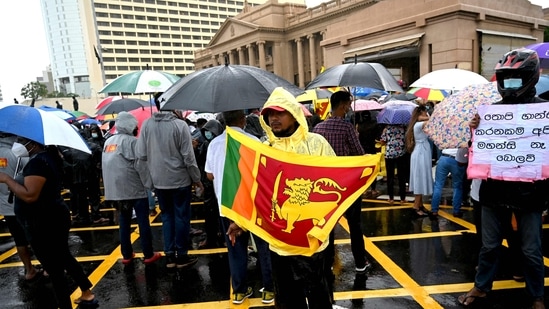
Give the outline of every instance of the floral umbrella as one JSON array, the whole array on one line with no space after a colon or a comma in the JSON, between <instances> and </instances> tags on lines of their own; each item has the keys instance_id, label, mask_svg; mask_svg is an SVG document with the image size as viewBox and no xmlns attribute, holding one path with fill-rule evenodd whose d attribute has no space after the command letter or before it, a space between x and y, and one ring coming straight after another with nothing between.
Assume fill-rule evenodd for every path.
<instances>
[{"instance_id":1,"label":"floral umbrella","mask_svg":"<svg viewBox=\"0 0 549 309\"><path fill-rule=\"evenodd\" d=\"M477 107L481 105L491 104L502 99L498 92L496 83L470 85L459 92L446 98L440 103L436 105L434 111L425 127L425 132L440 149L450 148L467 147L468 142L471 138L471 134L469 126L469 122L477 112Z\"/></svg>"},{"instance_id":2,"label":"floral umbrella","mask_svg":"<svg viewBox=\"0 0 549 309\"><path fill-rule=\"evenodd\" d=\"M384 108L383 105L379 104L377 101L371 100L367 100L357 99L351 104L351 108L356 112L357 111L376 110L380 110Z\"/></svg>"}]
</instances>

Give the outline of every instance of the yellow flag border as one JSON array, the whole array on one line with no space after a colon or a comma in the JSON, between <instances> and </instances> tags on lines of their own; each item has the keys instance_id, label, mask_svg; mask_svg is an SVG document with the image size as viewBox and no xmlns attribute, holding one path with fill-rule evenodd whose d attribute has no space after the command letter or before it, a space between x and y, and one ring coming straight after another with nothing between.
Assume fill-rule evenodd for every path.
<instances>
[{"instance_id":1,"label":"yellow flag border","mask_svg":"<svg viewBox=\"0 0 549 309\"><path fill-rule=\"evenodd\" d=\"M227 138L229 136L241 144L256 151L252 173L253 178L256 179L261 161L261 156L265 156L270 157L288 164L294 164L311 167L325 166L327 165L319 165L329 159L330 161L330 167L339 168L364 166L365 167L375 166L371 173L363 176L372 175L368 181L359 189L352 194L339 206L331 217L326 221L322 227L315 226L308 232L307 236L309 244L308 248L289 245L288 243L279 240L275 238L270 234L256 225L257 215L257 210L254 204L251 220L247 220L231 209L227 207L221 207L222 214L232 220L237 224L242 227L268 242L273 248L277 252L283 251L285 254L310 256L316 252L322 244L318 243L328 241L329 234L346 210L355 200L359 198L375 179L380 169L381 154L339 157L335 156L313 156L288 152L273 148L249 137L233 129L227 127ZM258 188L258 184L255 180L251 189L252 196L256 195ZM326 230L325 226L332 226ZM262 225L259 221L257 224Z\"/></svg>"}]
</instances>

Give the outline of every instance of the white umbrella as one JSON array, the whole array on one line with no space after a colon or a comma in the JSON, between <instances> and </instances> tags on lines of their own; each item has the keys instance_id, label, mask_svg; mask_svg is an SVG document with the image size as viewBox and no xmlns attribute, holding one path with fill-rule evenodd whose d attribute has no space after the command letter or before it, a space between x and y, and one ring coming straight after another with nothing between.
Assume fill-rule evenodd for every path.
<instances>
[{"instance_id":1,"label":"white umbrella","mask_svg":"<svg viewBox=\"0 0 549 309\"><path fill-rule=\"evenodd\" d=\"M17 105L0 105L0 131L27 138L44 145L57 145L64 146L91 153L87 145L80 135L70 124L53 114L40 109L23 105Z\"/></svg>"},{"instance_id":2,"label":"white umbrella","mask_svg":"<svg viewBox=\"0 0 549 309\"><path fill-rule=\"evenodd\" d=\"M489 82L486 78L474 72L460 69L441 69L426 74L410 85L411 88L425 88L458 91L470 85L479 84L485 84Z\"/></svg>"},{"instance_id":3,"label":"white umbrella","mask_svg":"<svg viewBox=\"0 0 549 309\"><path fill-rule=\"evenodd\" d=\"M160 71L146 70L142 71L138 71L132 72L119 76L99 91L99 93L152 93L165 91L181 78L175 75Z\"/></svg>"}]
</instances>

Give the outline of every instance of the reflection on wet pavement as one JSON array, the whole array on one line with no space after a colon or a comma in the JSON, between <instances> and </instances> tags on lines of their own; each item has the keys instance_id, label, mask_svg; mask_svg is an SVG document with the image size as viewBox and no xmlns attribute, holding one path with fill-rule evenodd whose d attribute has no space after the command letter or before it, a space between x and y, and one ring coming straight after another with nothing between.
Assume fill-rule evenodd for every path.
<instances>
[{"instance_id":1,"label":"reflection on wet pavement","mask_svg":"<svg viewBox=\"0 0 549 309\"><path fill-rule=\"evenodd\" d=\"M335 230L336 238L335 293L336 305L348 308L462 308L457 301L457 296L471 288L474 277L478 248L474 225L472 208L466 207L463 218L453 218L451 206L442 206L439 219L413 217L410 204L389 205L386 200L379 199L375 200L368 199L363 202L362 223L366 246L373 269L366 275L355 274L347 223L343 217ZM100 308L156 308L266 308L271 306L261 304L261 283L259 266L254 256L249 257L249 281L254 290L254 296L240 305L233 305L230 301L231 293L226 248L196 249L205 236L193 236L194 249L188 253L199 257L198 264L188 269L169 271L165 266L165 258L151 265L144 266L141 253L131 265L124 266L121 262L117 225L112 222L108 226L72 228L69 241L71 250L83 267L94 285L93 290L100 302ZM3 219L0 228L0 308L54 308L55 300L48 280L44 278L35 283L25 283L23 269ZM527 308L530 304L522 283L512 280L512 263L505 255L506 248L502 248L504 255L494 286L494 290L482 308ZM162 233L160 216L151 217L155 250L162 250ZM194 202L192 227L202 229L204 224L201 202ZM135 242L140 235L136 227L132 237L136 252L140 252L140 246ZM73 281L69 281L74 292L73 299L80 295ZM114 209L103 209L104 213L112 215ZM545 246L545 256L549 256L549 248ZM544 235L549 226L544 225ZM546 287L549 279L546 274Z\"/></svg>"}]
</instances>

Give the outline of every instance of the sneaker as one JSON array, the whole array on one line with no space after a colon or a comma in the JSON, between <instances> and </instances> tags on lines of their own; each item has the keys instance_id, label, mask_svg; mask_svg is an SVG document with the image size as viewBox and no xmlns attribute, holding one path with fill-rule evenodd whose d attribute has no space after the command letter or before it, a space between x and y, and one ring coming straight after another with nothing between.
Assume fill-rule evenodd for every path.
<instances>
[{"instance_id":1,"label":"sneaker","mask_svg":"<svg viewBox=\"0 0 549 309\"><path fill-rule=\"evenodd\" d=\"M358 273L362 273L366 272L372 268L372 264L367 260L366 259L365 265L362 267L356 267L355 270Z\"/></svg>"},{"instance_id":2,"label":"sneaker","mask_svg":"<svg viewBox=\"0 0 549 309\"><path fill-rule=\"evenodd\" d=\"M149 258L145 258L143 262L144 262L145 265L147 265L151 264L160 259L162 255L158 252L154 252L152 256Z\"/></svg>"},{"instance_id":3,"label":"sneaker","mask_svg":"<svg viewBox=\"0 0 549 309\"><path fill-rule=\"evenodd\" d=\"M197 263L198 259L196 257L187 255L182 255L184 256L178 256L176 260L176 264L178 269L179 269L191 266Z\"/></svg>"},{"instance_id":4,"label":"sneaker","mask_svg":"<svg viewBox=\"0 0 549 309\"><path fill-rule=\"evenodd\" d=\"M176 259L174 255L166 255L166 259L167 259L166 263L166 267L170 269L176 267Z\"/></svg>"},{"instance_id":5,"label":"sneaker","mask_svg":"<svg viewBox=\"0 0 549 309\"><path fill-rule=\"evenodd\" d=\"M262 294L262 303L265 304L269 304L274 302L274 292L265 290L266 289L262 288L259 290Z\"/></svg>"},{"instance_id":6,"label":"sneaker","mask_svg":"<svg viewBox=\"0 0 549 309\"><path fill-rule=\"evenodd\" d=\"M127 265L131 263L135 257L135 253L133 252L132 251L132 255L131 257L127 259L123 259L122 262L125 265Z\"/></svg>"},{"instance_id":7,"label":"sneaker","mask_svg":"<svg viewBox=\"0 0 549 309\"><path fill-rule=\"evenodd\" d=\"M234 296L233 300L233 304L242 304L244 301L246 299L253 295L253 289L250 287L248 287L246 292L244 293L235 293Z\"/></svg>"}]
</instances>

